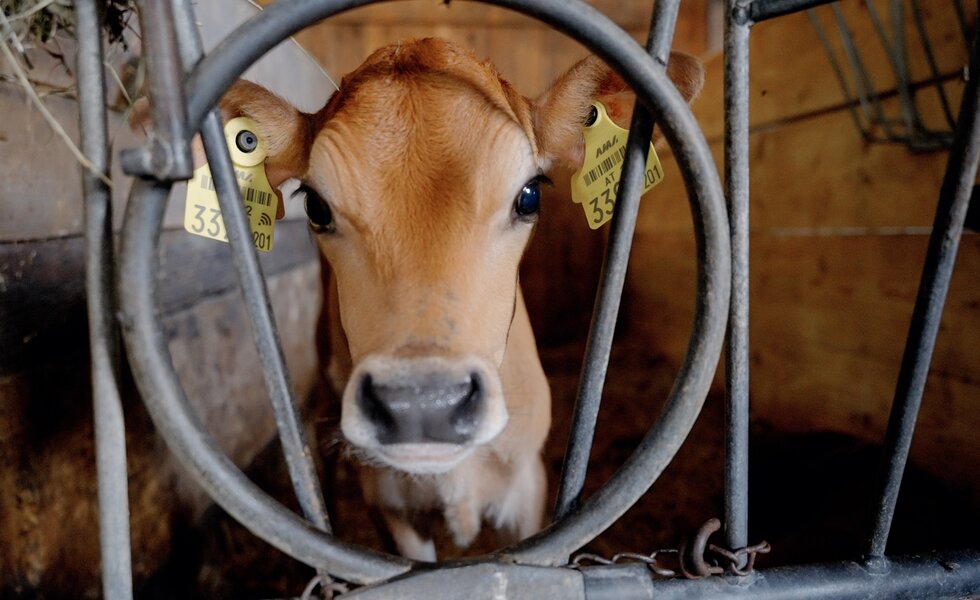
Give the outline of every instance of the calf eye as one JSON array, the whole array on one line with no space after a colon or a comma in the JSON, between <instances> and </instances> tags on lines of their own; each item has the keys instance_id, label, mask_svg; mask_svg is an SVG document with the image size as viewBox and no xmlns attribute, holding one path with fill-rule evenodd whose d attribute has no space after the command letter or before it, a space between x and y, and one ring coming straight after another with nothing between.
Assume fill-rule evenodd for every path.
<instances>
[{"instance_id":1,"label":"calf eye","mask_svg":"<svg viewBox=\"0 0 980 600\"><path fill-rule=\"evenodd\" d=\"M328 205L319 194L307 185L303 184L294 192L294 196L301 193L305 198L305 209L312 229L318 233L328 233L334 231L335 227L331 210Z\"/></svg>"},{"instance_id":2,"label":"calf eye","mask_svg":"<svg viewBox=\"0 0 980 600\"><path fill-rule=\"evenodd\" d=\"M536 177L524 185L515 200L514 209L517 215L522 216L530 216L536 214L539 210L541 193L540 188L540 184L543 179L542 177Z\"/></svg>"}]
</instances>

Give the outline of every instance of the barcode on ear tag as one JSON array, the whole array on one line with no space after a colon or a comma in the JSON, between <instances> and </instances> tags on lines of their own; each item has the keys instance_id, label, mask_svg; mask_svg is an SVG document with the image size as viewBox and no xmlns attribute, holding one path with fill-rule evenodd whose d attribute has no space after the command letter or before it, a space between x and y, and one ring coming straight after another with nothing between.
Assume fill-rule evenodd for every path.
<instances>
[{"instance_id":1,"label":"barcode on ear tag","mask_svg":"<svg viewBox=\"0 0 980 600\"><path fill-rule=\"evenodd\" d=\"M628 131L615 124L609 117L602 102L594 102L596 117L593 123L584 128L584 159L582 167L573 174L571 189L573 201L581 205L590 228L594 230L599 228L612 218L618 192L623 161L625 157ZM663 171L655 149L651 143L645 170L643 194L663 180Z\"/></svg>"},{"instance_id":2,"label":"barcode on ear tag","mask_svg":"<svg viewBox=\"0 0 980 600\"><path fill-rule=\"evenodd\" d=\"M242 117L230 120L224 129L245 209L248 216L253 243L258 250L269 252L273 246L278 199L267 179L264 166L265 152L260 141L246 153L236 145L236 139L242 131L255 132L255 124L249 119ZM195 170L193 178L188 182L185 206L184 227L189 233L218 241L228 242L227 232L223 219L213 179L208 165L204 164Z\"/></svg>"}]
</instances>

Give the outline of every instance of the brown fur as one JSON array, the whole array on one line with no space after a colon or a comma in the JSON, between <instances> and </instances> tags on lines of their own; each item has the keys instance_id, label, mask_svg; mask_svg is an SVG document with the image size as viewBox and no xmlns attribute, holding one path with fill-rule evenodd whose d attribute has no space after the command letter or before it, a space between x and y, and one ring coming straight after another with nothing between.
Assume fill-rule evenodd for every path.
<instances>
[{"instance_id":1,"label":"brown fur","mask_svg":"<svg viewBox=\"0 0 980 600\"><path fill-rule=\"evenodd\" d=\"M581 126L593 98L602 97L616 121L627 119L632 99L621 80L594 57L574 65L537 103L520 96L490 64L447 41L425 38L381 48L342 81L341 88L317 114L303 114L260 87L242 81L221 102L225 113L253 117L270 150L268 168L276 172L273 184L295 176L327 200L337 231L316 236L332 276L325 308L330 329L329 376L343 400L342 426L347 437L359 440L354 453L363 459L361 478L366 501L380 511L401 552L416 558L435 559L428 532L418 526L425 514L439 513L457 545L466 547L487 520L510 541L533 533L541 526L546 480L540 452L550 424L550 395L517 279L517 269L534 227L534 220L514 217L513 200L526 181L557 162L581 161ZM430 472L415 467L411 460L393 459L371 437L347 384L370 368L383 371L432 359L455 364L476 364L487 380L488 410L487 440L459 450L460 456ZM695 96L703 80L700 62L675 54L670 72L687 98Z\"/></svg>"}]
</instances>

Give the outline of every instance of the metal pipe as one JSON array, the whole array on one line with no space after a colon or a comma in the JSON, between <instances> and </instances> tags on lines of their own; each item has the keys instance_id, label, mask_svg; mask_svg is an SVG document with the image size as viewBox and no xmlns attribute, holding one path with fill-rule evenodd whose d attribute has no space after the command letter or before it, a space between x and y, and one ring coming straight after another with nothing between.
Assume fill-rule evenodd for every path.
<instances>
[{"instance_id":1,"label":"metal pipe","mask_svg":"<svg viewBox=\"0 0 980 600\"><path fill-rule=\"evenodd\" d=\"M193 162L190 144L193 131L189 127L184 99L184 84L172 9L171 0L139 0L137 4L141 29L141 39L146 65L151 117L154 127L143 147L126 150L119 156L125 173L136 176L152 176L159 180L178 180L189 179L193 173Z\"/></svg>"},{"instance_id":2,"label":"metal pipe","mask_svg":"<svg viewBox=\"0 0 980 600\"><path fill-rule=\"evenodd\" d=\"M867 551L868 556L874 558L884 555L896 504L927 377L930 363L955 262L965 219L980 160L980 77L973 76L969 80L964 91L946 172L940 192L936 215L924 265L884 444L884 457L881 469L879 497ZM980 35L974 41L971 53L970 73L980 73Z\"/></svg>"},{"instance_id":3,"label":"metal pipe","mask_svg":"<svg viewBox=\"0 0 980 600\"><path fill-rule=\"evenodd\" d=\"M827 35L821 23L814 10L807 10L807 15L828 58L840 86L851 117L862 140L868 140L869 133L862 123L860 113L857 108L857 100L855 95L851 93L844 71L831 46Z\"/></svg>"},{"instance_id":4,"label":"metal pipe","mask_svg":"<svg viewBox=\"0 0 980 600\"><path fill-rule=\"evenodd\" d=\"M560 519L579 503L586 476L622 295L640 202L650 141L653 129L653 119L648 108L636 103L628 136L618 193L587 342L569 438L560 480L554 519ZM654 7L646 50L665 68L668 61L680 0L658 0Z\"/></svg>"},{"instance_id":5,"label":"metal pipe","mask_svg":"<svg viewBox=\"0 0 980 600\"><path fill-rule=\"evenodd\" d=\"M757 3L750 0L726 0L727 14L724 40L725 184L732 254L731 293L726 354L726 459L724 477L725 491L723 533L727 547L734 549L746 547L748 543L748 448L749 426L749 169L749 60L750 22L738 17Z\"/></svg>"},{"instance_id":6,"label":"metal pipe","mask_svg":"<svg viewBox=\"0 0 980 600\"><path fill-rule=\"evenodd\" d=\"M132 598L131 557L125 424L119 389L120 342L115 316L117 311L113 289L113 250L111 194L107 183L89 169L82 169L86 254L86 286L91 366L99 514L99 532L103 593L108 600L124 600ZM79 104L79 125L82 151L99 173L109 173L109 155L107 125L105 109L106 93L104 72L100 7L96 0L75 0L74 5L75 28L77 36L76 70Z\"/></svg>"},{"instance_id":7,"label":"metal pipe","mask_svg":"<svg viewBox=\"0 0 980 600\"><path fill-rule=\"evenodd\" d=\"M748 2L742 2L748 7L748 18L750 22L755 23L781 16L809 9L835 1L837 0L751 0Z\"/></svg>"},{"instance_id":8,"label":"metal pipe","mask_svg":"<svg viewBox=\"0 0 980 600\"><path fill-rule=\"evenodd\" d=\"M316 474L310 449L297 416L288 374L256 248L252 244L251 230L225 139L220 111L214 108L205 119L202 136L232 252L233 261L238 272L247 311L251 318L256 343L286 460L288 471L303 513L318 529L329 531L322 493Z\"/></svg>"},{"instance_id":9,"label":"metal pipe","mask_svg":"<svg viewBox=\"0 0 980 600\"><path fill-rule=\"evenodd\" d=\"M703 600L725 600L741 598L757 600L906 600L972 597L980 592L980 551L966 551L929 554L895 558L886 560L882 570L870 570L858 563L850 562L783 567L756 571L748 577L714 577L696 580L669 580L653 582L653 595L647 596L663 600L678 600L692 598Z\"/></svg>"},{"instance_id":10,"label":"metal pipe","mask_svg":"<svg viewBox=\"0 0 980 600\"><path fill-rule=\"evenodd\" d=\"M302 511L308 520L321 530L329 532L330 526L309 443L306 439L296 411L292 390L264 279L259 265L257 253L251 242L251 232L234 171L226 145L220 111L215 108L206 119L202 135L212 174L218 191L219 201L232 250L233 260L238 271L247 310L250 316L263 369L290 478ZM172 0L176 29L185 70L191 70L203 54L203 46L195 24L193 9L187 0Z\"/></svg>"},{"instance_id":11,"label":"metal pipe","mask_svg":"<svg viewBox=\"0 0 980 600\"><path fill-rule=\"evenodd\" d=\"M980 552L973 550L898 557L886 561L883 571L869 570L863 565L850 561L759 570L746 577L711 577L700 579L653 579L645 566L634 563L581 567L577 569L550 569L509 564L480 562L455 564L448 568L421 571L388 583L359 589L340 597L345 600L379 600L393 598L408 600L427 600L437 593L444 597L466 597L472 600L494 600L500 597L499 590L506 589L508 597L548 600L664 600L726 600L744 598L755 600L905 600L973 597L980 592Z\"/></svg>"}]
</instances>

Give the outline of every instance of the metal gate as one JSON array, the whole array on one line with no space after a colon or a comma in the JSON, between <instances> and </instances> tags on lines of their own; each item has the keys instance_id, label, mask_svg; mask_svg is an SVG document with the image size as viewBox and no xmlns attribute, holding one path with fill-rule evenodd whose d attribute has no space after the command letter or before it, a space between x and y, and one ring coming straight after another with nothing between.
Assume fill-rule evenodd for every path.
<instances>
[{"instance_id":1,"label":"metal gate","mask_svg":"<svg viewBox=\"0 0 980 600\"><path fill-rule=\"evenodd\" d=\"M980 593L980 551L886 558L885 546L980 155L980 42L972 43L970 77L963 98L886 437L878 507L863 556L856 561L752 571L747 535L748 395L748 47L752 24L829 2L825 0L725 0L725 193L699 126L664 72L681 0L657 0L645 51L609 20L580 0L480 0L532 16L580 42L618 71L638 95L618 201L607 248L553 523L534 537L484 557L429 566L347 544L331 534L320 489L296 413L266 290L225 142L217 101L242 72L275 44L315 21L381 0L279 0L226 38L213 52L203 57L190 0L142 0L138 2L152 105L153 133L144 147L127 151L122 158L125 171L136 176L125 216L118 264L113 255L108 190L101 176L108 164L102 59L97 0L75 0L83 150L95 167L84 174L88 260L87 277L93 372L104 593L110 599L132 597L124 432L118 385L120 350L116 341L120 328L137 385L156 426L182 464L219 505L263 540L316 569L325 587L334 577L359 587L343 596L352 598L411 597L641 598L720 597L791 598L958 597ZM162 217L172 183L192 176L190 140L198 130L202 134L255 336L288 467L304 517L294 514L260 490L223 454L192 412L175 374L155 307L157 253ZM643 167L653 124L652 112L672 147L689 193L698 252L698 273L694 323L687 353L662 414L625 465L595 495L580 500L639 204ZM611 525L656 481L688 434L699 413L723 347L726 342L727 428L723 537L731 558L723 569L704 562L705 542L719 524L709 522L685 553L693 580L655 578L643 564L566 567L570 555Z\"/></svg>"}]
</instances>

